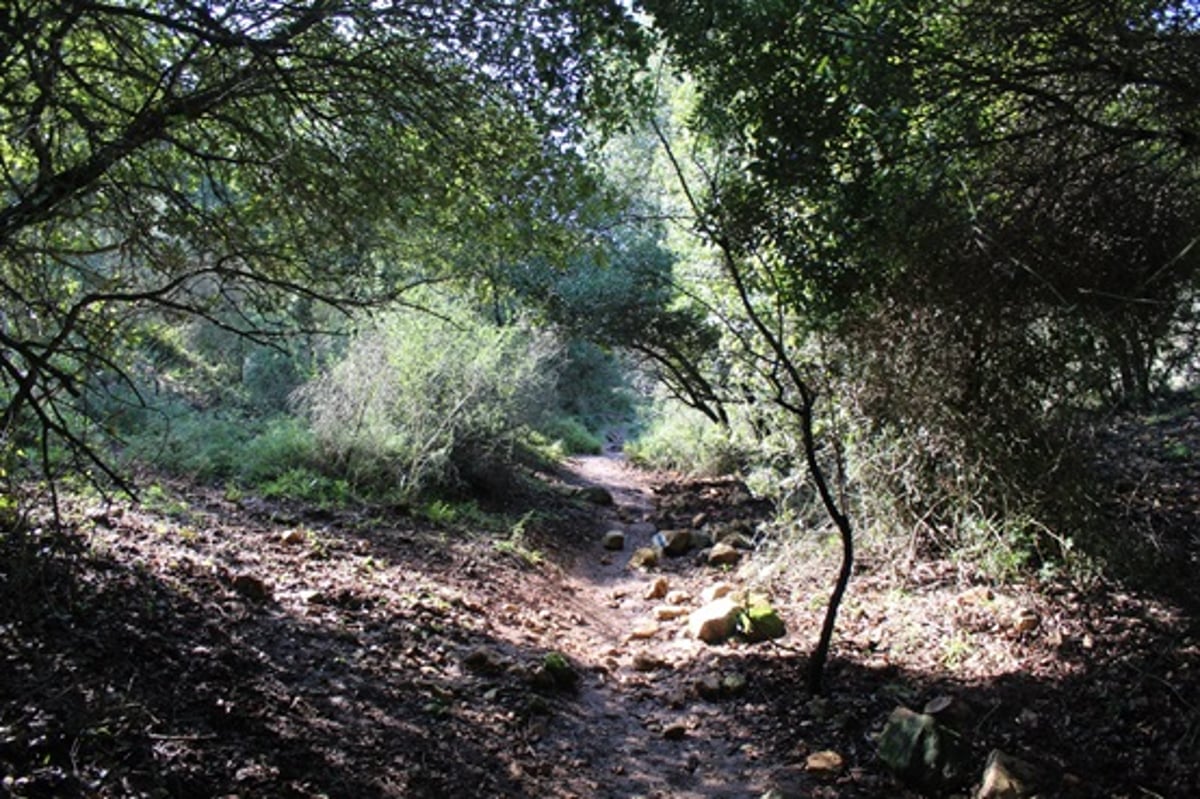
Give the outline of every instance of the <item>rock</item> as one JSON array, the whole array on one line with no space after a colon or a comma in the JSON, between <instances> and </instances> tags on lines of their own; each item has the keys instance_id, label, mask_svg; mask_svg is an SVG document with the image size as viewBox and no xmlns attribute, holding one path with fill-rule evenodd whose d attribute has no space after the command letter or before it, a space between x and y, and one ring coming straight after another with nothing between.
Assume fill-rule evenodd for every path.
<instances>
[{"instance_id":1,"label":"rock","mask_svg":"<svg viewBox=\"0 0 1200 799\"><path fill-rule=\"evenodd\" d=\"M630 558L628 565L632 568L640 568L647 569L652 568L658 565L660 557L658 548L644 547L636 550Z\"/></svg>"},{"instance_id":2,"label":"rock","mask_svg":"<svg viewBox=\"0 0 1200 799\"><path fill-rule=\"evenodd\" d=\"M307 542L307 536L303 530L299 528L291 528L280 536L280 542L286 545L299 545Z\"/></svg>"},{"instance_id":3,"label":"rock","mask_svg":"<svg viewBox=\"0 0 1200 799\"><path fill-rule=\"evenodd\" d=\"M732 593L733 587L728 583L724 582L720 582L703 589L700 595L700 599L702 603L707 604L715 600L728 595Z\"/></svg>"},{"instance_id":4,"label":"rock","mask_svg":"<svg viewBox=\"0 0 1200 799\"><path fill-rule=\"evenodd\" d=\"M674 721L665 726L662 733L663 738L667 740L680 740L686 737L687 733L687 725L681 721Z\"/></svg>"},{"instance_id":5,"label":"rock","mask_svg":"<svg viewBox=\"0 0 1200 799\"><path fill-rule=\"evenodd\" d=\"M606 532L603 537L602 541L603 545L606 550L620 550L624 549L625 543L625 532L613 529Z\"/></svg>"},{"instance_id":6,"label":"rock","mask_svg":"<svg viewBox=\"0 0 1200 799\"><path fill-rule=\"evenodd\" d=\"M930 715L917 713L900 705L891 714L879 739L879 756L893 773L905 784L924 792L937 793L952 791L966 784L969 770L967 747L959 734L941 725Z\"/></svg>"},{"instance_id":7,"label":"rock","mask_svg":"<svg viewBox=\"0 0 1200 799\"><path fill-rule=\"evenodd\" d=\"M694 689L697 695L701 698L710 701L714 701L720 698L722 694L722 679L717 673L706 673L698 678L694 684Z\"/></svg>"},{"instance_id":8,"label":"rock","mask_svg":"<svg viewBox=\"0 0 1200 799\"><path fill-rule=\"evenodd\" d=\"M712 535L706 530L692 530L691 537L692 546L697 549L706 549L713 546L714 542Z\"/></svg>"},{"instance_id":9,"label":"rock","mask_svg":"<svg viewBox=\"0 0 1200 799\"><path fill-rule=\"evenodd\" d=\"M243 573L235 576L232 581L232 588L244 597L255 602L268 602L272 597L272 591L269 585L262 579L252 574Z\"/></svg>"},{"instance_id":10,"label":"rock","mask_svg":"<svg viewBox=\"0 0 1200 799\"><path fill-rule=\"evenodd\" d=\"M633 627L628 636L631 640L645 640L653 637L660 631L660 626L654 621L641 621Z\"/></svg>"},{"instance_id":11,"label":"rock","mask_svg":"<svg viewBox=\"0 0 1200 799\"><path fill-rule=\"evenodd\" d=\"M485 647L477 647L468 653L463 659L463 666L468 670L475 673L488 675L497 674L505 670L505 665L502 657L493 651Z\"/></svg>"},{"instance_id":12,"label":"rock","mask_svg":"<svg viewBox=\"0 0 1200 799\"><path fill-rule=\"evenodd\" d=\"M661 605L654 608L653 613L654 617L660 621L670 621L688 615L689 613L688 609L677 605Z\"/></svg>"},{"instance_id":13,"label":"rock","mask_svg":"<svg viewBox=\"0 0 1200 799\"><path fill-rule=\"evenodd\" d=\"M550 674L555 687L569 690L577 687L579 680L579 674L565 656L558 652L549 652L543 657L542 668Z\"/></svg>"},{"instance_id":14,"label":"rock","mask_svg":"<svg viewBox=\"0 0 1200 799\"><path fill-rule=\"evenodd\" d=\"M776 610L767 601L759 599L751 604L739 620L739 628L748 641L757 642L782 637L787 632L783 621Z\"/></svg>"},{"instance_id":15,"label":"rock","mask_svg":"<svg viewBox=\"0 0 1200 799\"><path fill-rule=\"evenodd\" d=\"M601 486L588 486L579 489L577 493L578 497L593 504L604 506L610 506L614 504L614 499L612 495L608 490Z\"/></svg>"},{"instance_id":16,"label":"rock","mask_svg":"<svg viewBox=\"0 0 1200 799\"><path fill-rule=\"evenodd\" d=\"M707 564L715 566L729 566L736 565L740 560L742 556L740 551L733 546L726 542L719 542L712 547L707 556Z\"/></svg>"},{"instance_id":17,"label":"rock","mask_svg":"<svg viewBox=\"0 0 1200 799\"><path fill-rule=\"evenodd\" d=\"M693 516L691 523L691 527L695 529L702 528L707 522L709 518L707 513L703 512L699 512Z\"/></svg>"},{"instance_id":18,"label":"rock","mask_svg":"<svg viewBox=\"0 0 1200 799\"><path fill-rule=\"evenodd\" d=\"M668 593L665 598L668 604L677 605L682 605L688 603L692 597L686 591L680 590L675 590Z\"/></svg>"},{"instance_id":19,"label":"rock","mask_svg":"<svg viewBox=\"0 0 1200 799\"><path fill-rule=\"evenodd\" d=\"M725 538L722 542L730 545L739 550L750 551L754 549L752 539L743 535L737 534Z\"/></svg>"},{"instance_id":20,"label":"rock","mask_svg":"<svg viewBox=\"0 0 1200 799\"><path fill-rule=\"evenodd\" d=\"M669 580L664 576L659 576L651 585L647 590L644 596L645 599L650 600L662 599L667 595L669 588Z\"/></svg>"},{"instance_id":21,"label":"rock","mask_svg":"<svg viewBox=\"0 0 1200 799\"><path fill-rule=\"evenodd\" d=\"M736 538L750 538L753 534L753 526L748 520L742 519L737 519L728 523L719 525L712 526L712 539L717 542L726 541Z\"/></svg>"},{"instance_id":22,"label":"rock","mask_svg":"<svg viewBox=\"0 0 1200 799\"><path fill-rule=\"evenodd\" d=\"M836 778L842 771L844 767L844 759L838 752L831 750L825 750L810 754L805 760L805 769L816 776L827 779Z\"/></svg>"},{"instance_id":23,"label":"rock","mask_svg":"<svg viewBox=\"0 0 1200 799\"><path fill-rule=\"evenodd\" d=\"M976 799L1026 799L1035 795L1041 790L1042 776L1039 769L1031 763L1007 754L1000 750L993 750L989 756L984 773L982 784L976 795Z\"/></svg>"},{"instance_id":24,"label":"rock","mask_svg":"<svg viewBox=\"0 0 1200 799\"><path fill-rule=\"evenodd\" d=\"M694 637L708 644L716 644L725 641L737 630L738 619L742 616L742 607L730 597L722 597L707 604L691 614L689 621L689 633Z\"/></svg>"},{"instance_id":25,"label":"rock","mask_svg":"<svg viewBox=\"0 0 1200 799\"><path fill-rule=\"evenodd\" d=\"M1014 613L1012 621L1013 629L1019 634L1031 632L1037 629L1040 624L1040 617L1037 612L1029 608L1020 608Z\"/></svg>"},{"instance_id":26,"label":"rock","mask_svg":"<svg viewBox=\"0 0 1200 799\"><path fill-rule=\"evenodd\" d=\"M638 652L634 657L632 661L632 666L635 671L646 672L661 670L670 668L671 664L666 660L660 656L654 654Z\"/></svg>"},{"instance_id":27,"label":"rock","mask_svg":"<svg viewBox=\"0 0 1200 799\"><path fill-rule=\"evenodd\" d=\"M680 556L686 554L692 546L691 531L684 529L671 529L658 532L652 538L652 545L659 549L665 554L671 556Z\"/></svg>"}]
</instances>

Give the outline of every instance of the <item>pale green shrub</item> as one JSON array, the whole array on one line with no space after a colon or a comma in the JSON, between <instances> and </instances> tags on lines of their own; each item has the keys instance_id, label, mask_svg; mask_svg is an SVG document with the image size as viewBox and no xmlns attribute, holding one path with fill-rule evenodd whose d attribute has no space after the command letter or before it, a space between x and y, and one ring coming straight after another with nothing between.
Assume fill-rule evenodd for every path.
<instances>
[{"instance_id":1,"label":"pale green shrub","mask_svg":"<svg viewBox=\"0 0 1200 799\"><path fill-rule=\"evenodd\" d=\"M556 376L552 367L559 352L555 338L517 323L499 327L463 310L451 310L442 315L411 312L395 313L353 340L343 361L296 392L297 404L308 416L319 447L331 468L356 488L391 492L410 496L432 487L442 488L464 482L486 488L506 479L518 433L554 409Z\"/></svg>"}]
</instances>

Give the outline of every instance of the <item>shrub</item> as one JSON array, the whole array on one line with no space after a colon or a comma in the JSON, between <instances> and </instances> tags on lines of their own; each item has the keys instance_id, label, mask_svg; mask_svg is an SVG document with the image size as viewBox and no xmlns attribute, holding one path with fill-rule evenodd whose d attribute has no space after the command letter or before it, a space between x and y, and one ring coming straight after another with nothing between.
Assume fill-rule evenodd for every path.
<instances>
[{"instance_id":1,"label":"shrub","mask_svg":"<svg viewBox=\"0 0 1200 799\"><path fill-rule=\"evenodd\" d=\"M565 455L586 454L600 454L603 447L601 439L587 428L584 423L574 416L555 415L539 426L537 432L551 444L552 449Z\"/></svg>"},{"instance_id":2,"label":"shrub","mask_svg":"<svg viewBox=\"0 0 1200 799\"><path fill-rule=\"evenodd\" d=\"M518 324L498 327L465 310L450 308L439 316L427 313L396 313L353 340L344 359L323 375L303 386L294 397L309 419L318 446L330 467L356 489L412 495L430 488L445 489L464 483L485 487L507 478L519 432L541 420L555 405L555 376L552 366L559 350L555 339Z\"/></svg>"},{"instance_id":3,"label":"shrub","mask_svg":"<svg viewBox=\"0 0 1200 799\"><path fill-rule=\"evenodd\" d=\"M626 445L625 451L635 462L652 468L675 470L697 475L718 475L734 472L747 462L749 455L747 448L730 429L715 424L701 413L674 401L665 400L652 410L650 421L646 428Z\"/></svg>"}]
</instances>

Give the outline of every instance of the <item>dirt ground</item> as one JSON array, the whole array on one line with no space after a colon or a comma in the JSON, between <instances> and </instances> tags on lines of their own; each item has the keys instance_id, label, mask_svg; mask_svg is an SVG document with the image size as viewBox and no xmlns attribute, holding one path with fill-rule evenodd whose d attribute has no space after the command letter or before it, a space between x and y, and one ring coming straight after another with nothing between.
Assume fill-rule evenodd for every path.
<instances>
[{"instance_id":1,"label":"dirt ground","mask_svg":"<svg viewBox=\"0 0 1200 799\"><path fill-rule=\"evenodd\" d=\"M1182 602L1108 582L995 587L950 562L859 565L842 612L827 675L828 695L813 698L802 689L807 652L815 641L836 562L813 564L805 578L771 576L755 556L737 567L712 568L689 553L644 571L626 563L656 528L742 523L748 531L766 511L734 480L697 481L640 472L611 454L576 460L523 501L536 512L430 522L398 509L326 510L226 496L186 485L167 487L142 507L77 502L72 545L38 555L36 530L22 548L10 543L0 575L0 797L665 797L907 797L876 756L877 737L892 708L954 695L970 708L969 739L980 768L993 747L1029 759L1050 775L1047 796L1180 797L1200 795L1200 629ZM650 623L668 598L646 598L662 577L676 606L691 611L705 588L722 581L767 592L787 623L788 634L772 643L704 645L686 634L686 616ZM623 551L605 551L600 538L610 528L627 533ZM607 488L613 505L585 501L574 487ZM577 680L544 666L562 654Z\"/></svg>"}]
</instances>

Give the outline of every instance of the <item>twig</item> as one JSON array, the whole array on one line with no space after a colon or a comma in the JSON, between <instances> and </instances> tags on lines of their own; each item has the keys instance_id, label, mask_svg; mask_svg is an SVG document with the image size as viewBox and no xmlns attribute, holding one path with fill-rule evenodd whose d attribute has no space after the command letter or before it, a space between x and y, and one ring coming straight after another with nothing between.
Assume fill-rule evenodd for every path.
<instances>
[{"instance_id":1,"label":"twig","mask_svg":"<svg viewBox=\"0 0 1200 799\"><path fill-rule=\"evenodd\" d=\"M200 742L214 740L219 737L216 733L198 734L163 734L150 732L146 735L152 740L161 741L196 742Z\"/></svg>"}]
</instances>

